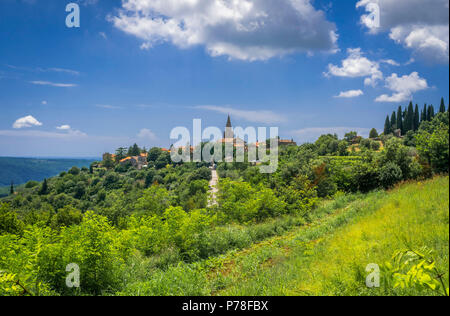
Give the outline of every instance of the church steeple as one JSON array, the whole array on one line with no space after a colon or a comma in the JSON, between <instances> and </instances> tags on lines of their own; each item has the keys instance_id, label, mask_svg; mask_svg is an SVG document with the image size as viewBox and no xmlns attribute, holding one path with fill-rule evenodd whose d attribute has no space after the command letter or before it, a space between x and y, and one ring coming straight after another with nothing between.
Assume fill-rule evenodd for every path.
<instances>
[{"instance_id":1,"label":"church steeple","mask_svg":"<svg viewBox=\"0 0 450 316\"><path fill-rule=\"evenodd\" d=\"M227 123L226 126L224 136L225 139L233 139L234 137L233 129L232 127L230 115L228 115Z\"/></svg>"},{"instance_id":2,"label":"church steeple","mask_svg":"<svg viewBox=\"0 0 450 316\"><path fill-rule=\"evenodd\" d=\"M226 126L227 128L231 128L232 127L230 115L228 115L227 125Z\"/></svg>"}]
</instances>

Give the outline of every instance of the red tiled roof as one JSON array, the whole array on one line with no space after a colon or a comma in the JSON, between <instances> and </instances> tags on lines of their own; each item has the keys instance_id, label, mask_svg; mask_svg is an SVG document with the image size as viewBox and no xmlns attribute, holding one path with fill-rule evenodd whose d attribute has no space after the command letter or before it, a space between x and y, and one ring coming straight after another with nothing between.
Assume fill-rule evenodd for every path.
<instances>
[{"instance_id":1,"label":"red tiled roof","mask_svg":"<svg viewBox=\"0 0 450 316\"><path fill-rule=\"evenodd\" d=\"M120 161L120 162L124 162L132 159L132 157L127 157L121 160Z\"/></svg>"}]
</instances>

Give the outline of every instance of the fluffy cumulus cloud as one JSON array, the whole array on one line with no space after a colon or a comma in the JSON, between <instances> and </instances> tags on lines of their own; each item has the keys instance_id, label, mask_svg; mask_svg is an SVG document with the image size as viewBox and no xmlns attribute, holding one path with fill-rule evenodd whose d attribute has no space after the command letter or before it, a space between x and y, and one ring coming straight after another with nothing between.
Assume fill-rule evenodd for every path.
<instances>
[{"instance_id":1,"label":"fluffy cumulus cloud","mask_svg":"<svg viewBox=\"0 0 450 316\"><path fill-rule=\"evenodd\" d=\"M351 90L342 92L337 96L334 97L338 98L353 98L358 97L364 95L364 92L361 90Z\"/></svg>"},{"instance_id":2,"label":"fluffy cumulus cloud","mask_svg":"<svg viewBox=\"0 0 450 316\"><path fill-rule=\"evenodd\" d=\"M386 78L386 87L394 92L391 96L386 94L380 96L375 100L378 102L399 102L411 100L414 92L427 89L428 85L427 81L419 76L418 72L414 72L409 75L405 75L401 77L394 73L390 77Z\"/></svg>"},{"instance_id":3,"label":"fluffy cumulus cloud","mask_svg":"<svg viewBox=\"0 0 450 316\"><path fill-rule=\"evenodd\" d=\"M27 128L35 126L42 126L43 124L37 120L37 119L30 115L23 117L18 119L14 122L13 127L15 129Z\"/></svg>"},{"instance_id":4,"label":"fluffy cumulus cloud","mask_svg":"<svg viewBox=\"0 0 450 316\"><path fill-rule=\"evenodd\" d=\"M108 17L116 27L143 40L145 44L140 48L148 49L156 44L163 42L169 42L181 48L187 48L197 45L204 45L211 56L227 56L234 59L253 61L258 60L266 60L270 58L296 52L335 51L337 38L335 23L327 21L324 12L314 8L310 0L260 0L256 1L246 0L123 0L122 6L117 15Z\"/></svg>"},{"instance_id":5,"label":"fluffy cumulus cloud","mask_svg":"<svg viewBox=\"0 0 450 316\"><path fill-rule=\"evenodd\" d=\"M371 60L364 56L360 48L353 49L347 49L348 57L342 61L341 66L330 64L328 66L328 72L325 73L326 76L348 77L353 78L362 77L366 77L365 81L365 85L370 85L374 86L379 80L383 79L383 73L381 72L379 63Z\"/></svg>"},{"instance_id":6,"label":"fluffy cumulus cloud","mask_svg":"<svg viewBox=\"0 0 450 316\"><path fill-rule=\"evenodd\" d=\"M444 0L359 0L356 5L357 8L365 8L368 12L374 3L378 4L379 10L380 23L379 27L373 24L370 13L361 15L361 23L369 29L370 33L388 32L391 39L400 44L413 50L416 55L423 57L431 61L448 63L449 59L449 0Z\"/></svg>"},{"instance_id":7,"label":"fluffy cumulus cloud","mask_svg":"<svg viewBox=\"0 0 450 316\"><path fill-rule=\"evenodd\" d=\"M151 130L144 128L145 129L141 129L137 136L137 137L141 139L152 140L156 140L157 138L157 136Z\"/></svg>"}]
</instances>

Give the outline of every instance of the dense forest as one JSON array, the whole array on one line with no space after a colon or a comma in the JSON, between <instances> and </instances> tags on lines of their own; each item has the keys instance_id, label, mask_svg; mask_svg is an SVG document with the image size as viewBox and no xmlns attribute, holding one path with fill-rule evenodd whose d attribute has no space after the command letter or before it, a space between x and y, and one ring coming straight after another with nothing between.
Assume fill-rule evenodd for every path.
<instances>
[{"instance_id":1,"label":"dense forest","mask_svg":"<svg viewBox=\"0 0 450 316\"><path fill-rule=\"evenodd\" d=\"M208 207L211 171L207 163L172 163L168 152L159 148L153 148L148 151L135 145L128 149L119 148L114 156L106 154L104 160L82 168L74 167L40 183L31 180L18 190L12 187L10 195L0 201L0 295L204 295L200 270L210 268L214 258L249 247L254 244L289 231L295 228L313 224L327 212L322 208L324 201L352 201L369 192L382 192L406 181L423 181L439 174L448 174L449 152L449 114L442 100L441 110L436 114L431 105L420 112L412 103L404 111L402 107L387 118L384 133L372 130L368 139L350 131L342 140L336 135L323 135L314 143L280 148L278 170L273 174L261 174L258 167L248 163L218 163L217 170L220 178L217 204ZM72 263L79 265L82 275L80 288L66 287L66 266ZM143 154L147 157L146 167L139 170L131 164L120 163L125 157ZM220 278L214 286L220 290Z\"/></svg>"}]
</instances>

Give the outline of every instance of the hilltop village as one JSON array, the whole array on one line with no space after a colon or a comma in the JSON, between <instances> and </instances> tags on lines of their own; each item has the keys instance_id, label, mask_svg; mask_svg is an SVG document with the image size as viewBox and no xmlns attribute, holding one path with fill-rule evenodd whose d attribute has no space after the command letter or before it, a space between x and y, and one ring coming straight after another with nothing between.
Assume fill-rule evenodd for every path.
<instances>
[{"instance_id":1,"label":"hilltop village","mask_svg":"<svg viewBox=\"0 0 450 316\"><path fill-rule=\"evenodd\" d=\"M169 156L173 147L171 149L163 148L154 148L148 152L145 148L141 150L136 143L133 146L127 149L122 147L117 150L115 154L107 153L103 153L103 166L106 167L114 165L120 165L125 167L130 166L140 170L148 167L148 162L153 161L151 151L163 153L165 157ZM245 151L248 151L249 145L243 140L238 138L234 133L230 116L228 116L224 134L224 137L218 141L218 143L227 144L233 143L234 148L237 148L241 146L245 146ZM292 139L290 140L278 138L278 147L297 146L297 143ZM260 147L262 143L257 141L255 144L256 148ZM180 147L175 150L185 150L187 147ZM191 155L194 151L194 147L190 146Z\"/></svg>"}]
</instances>

